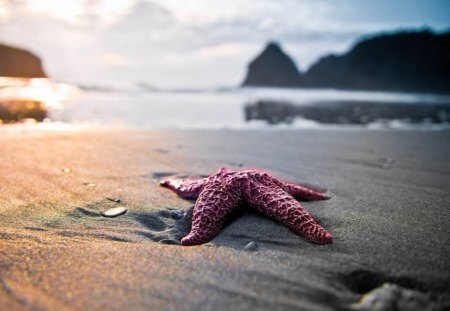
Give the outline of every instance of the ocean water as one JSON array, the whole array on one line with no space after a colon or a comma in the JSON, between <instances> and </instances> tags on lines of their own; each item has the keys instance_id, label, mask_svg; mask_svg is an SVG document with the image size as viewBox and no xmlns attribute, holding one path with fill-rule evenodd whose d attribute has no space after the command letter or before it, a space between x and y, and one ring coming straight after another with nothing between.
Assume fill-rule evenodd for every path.
<instances>
[{"instance_id":1,"label":"ocean water","mask_svg":"<svg viewBox=\"0 0 450 311\"><path fill-rule=\"evenodd\" d=\"M137 88L128 90L84 90L73 85L41 81L33 85L27 84L0 87L0 101L6 98L22 97L31 98L45 103L48 110L47 124L114 126L145 129L241 129L310 128L318 129L327 128L347 128L352 127L370 129L387 129L391 128L406 129L449 129L450 113L450 96L423 94L347 91L314 89L240 88L220 90L180 91L150 91ZM319 118L307 119L297 114L274 122L273 118L249 116L246 108L260 102L269 102L276 107L278 103L288 104L296 107L309 106L322 106L328 109L336 107L335 103L374 105L382 103L393 111L400 105L410 105L417 107L440 105L436 113L440 118L434 120L425 116L423 120L409 122L405 112L390 114L390 118L378 120L376 114L371 121L357 124L344 116L337 122L324 122Z\"/></svg>"}]
</instances>

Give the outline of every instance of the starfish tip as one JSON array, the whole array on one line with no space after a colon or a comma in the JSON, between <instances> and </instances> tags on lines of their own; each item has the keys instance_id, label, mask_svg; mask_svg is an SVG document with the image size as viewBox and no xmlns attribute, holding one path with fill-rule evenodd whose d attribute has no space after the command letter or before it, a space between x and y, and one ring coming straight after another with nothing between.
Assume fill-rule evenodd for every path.
<instances>
[{"instance_id":1,"label":"starfish tip","mask_svg":"<svg viewBox=\"0 0 450 311\"><path fill-rule=\"evenodd\" d=\"M160 186L167 186L169 182L168 180L160 180L159 183Z\"/></svg>"},{"instance_id":2,"label":"starfish tip","mask_svg":"<svg viewBox=\"0 0 450 311\"><path fill-rule=\"evenodd\" d=\"M189 235L185 237L181 239L181 240L180 244L184 246L190 246L198 244L199 243L195 243L192 238Z\"/></svg>"},{"instance_id":3,"label":"starfish tip","mask_svg":"<svg viewBox=\"0 0 450 311\"><path fill-rule=\"evenodd\" d=\"M324 244L328 244L332 243L333 239L333 237L331 233L327 232L326 232L323 238L323 240Z\"/></svg>"}]
</instances>

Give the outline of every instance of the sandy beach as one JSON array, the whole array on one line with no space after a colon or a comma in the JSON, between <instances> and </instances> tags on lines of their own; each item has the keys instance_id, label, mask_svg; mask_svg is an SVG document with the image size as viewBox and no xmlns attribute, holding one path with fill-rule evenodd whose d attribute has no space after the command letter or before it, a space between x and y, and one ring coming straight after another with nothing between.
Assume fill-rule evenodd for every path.
<instances>
[{"instance_id":1,"label":"sandy beach","mask_svg":"<svg viewBox=\"0 0 450 311\"><path fill-rule=\"evenodd\" d=\"M92 130L69 132L4 131L0 130L0 310L353 310L363 310L388 305L392 297L407 306L423 306L422 310L447 310L450 306L450 216L449 212L450 192L450 132L339 130L278 130L162 131ZM238 169L260 167L280 177L327 191L333 196L329 201L305 202L304 207L336 237L331 245L311 244L279 224L253 212L245 210L230 221L211 243L193 247L182 247L177 243L189 230L193 201L183 200L158 184L160 179L172 175L209 175L222 166ZM123 205L129 212L116 218L103 218L100 211ZM174 217L172 210L181 210L182 218ZM251 249L244 248L250 241L257 244Z\"/></svg>"}]
</instances>

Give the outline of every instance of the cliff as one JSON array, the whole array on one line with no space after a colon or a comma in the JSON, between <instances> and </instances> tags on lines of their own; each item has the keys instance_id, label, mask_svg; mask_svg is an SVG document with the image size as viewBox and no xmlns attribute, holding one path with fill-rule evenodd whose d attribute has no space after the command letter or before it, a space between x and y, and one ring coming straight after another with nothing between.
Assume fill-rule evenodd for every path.
<instances>
[{"instance_id":1,"label":"cliff","mask_svg":"<svg viewBox=\"0 0 450 311\"><path fill-rule=\"evenodd\" d=\"M274 53L268 53L270 44L263 53L250 64L248 73L243 85L262 86L274 86L349 89L360 90L377 90L446 93L450 93L450 33L438 34L428 31L420 31L418 32L401 32L365 37L346 53L341 55L329 55L322 58L305 73L299 73L294 64L285 53L279 52L277 57L267 57ZM284 57L278 56L282 53Z\"/></svg>"},{"instance_id":2,"label":"cliff","mask_svg":"<svg viewBox=\"0 0 450 311\"><path fill-rule=\"evenodd\" d=\"M330 55L321 59L304 74L304 80L301 86L336 88L374 90L407 91L440 92L450 92L450 33L437 35L427 31L421 32L402 32L393 34L377 36L360 41L347 53L339 56L335 55Z\"/></svg>"},{"instance_id":3,"label":"cliff","mask_svg":"<svg viewBox=\"0 0 450 311\"><path fill-rule=\"evenodd\" d=\"M13 77L36 78L47 77L42 67L41 60L35 55L28 51L21 49L5 45L0 44L0 76L7 77Z\"/></svg>"}]
</instances>

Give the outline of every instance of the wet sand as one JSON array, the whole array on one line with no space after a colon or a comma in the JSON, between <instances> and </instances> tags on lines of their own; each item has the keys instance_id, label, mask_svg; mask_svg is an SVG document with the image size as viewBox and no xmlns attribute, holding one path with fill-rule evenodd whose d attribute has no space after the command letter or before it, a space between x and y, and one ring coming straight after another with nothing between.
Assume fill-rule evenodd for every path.
<instances>
[{"instance_id":1,"label":"wet sand","mask_svg":"<svg viewBox=\"0 0 450 311\"><path fill-rule=\"evenodd\" d=\"M448 209L450 198L450 132L333 131L192 131L152 132L120 130L101 130L65 133L4 132L0 130L0 310L349 310L390 304L390 298L414 308L443 310L450 306L450 249L450 216ZM216 171L221 165L235 168L260 167L282 177L329 191L333 198L328 201L303 203L307 208L335 237L334 244L321 246L309 243L286 228L253 212L245 211L235 216L211 243L193 247L182 247L176 244L189 230L193 202L183 200L157 184L160 179L170 175L203 175ZM100 211L123 205L129 212L116 218L101 218ZM244 248L250 242L255 242L251 248Z\"/></svg>"}]
</instances>

